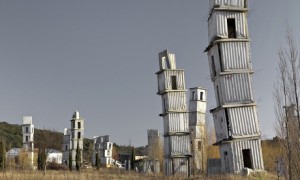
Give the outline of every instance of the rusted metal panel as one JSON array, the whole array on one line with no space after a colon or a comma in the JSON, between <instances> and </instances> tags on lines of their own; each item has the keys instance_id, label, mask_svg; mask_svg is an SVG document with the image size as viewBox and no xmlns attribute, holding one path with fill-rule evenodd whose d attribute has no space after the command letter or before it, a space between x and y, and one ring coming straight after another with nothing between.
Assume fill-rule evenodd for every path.
<instances>
[{"instance_id":1,"label":"rusted metal panel","mask_svg":"<svg viewBox=\"0 0 300 180\"><path fill-rule=\"evenodd\" d=\"M228 34L227 19L230 18L235 19L236 25L235 23L235 27L236 37L239 39L247 39L248 37L247 24L246 14L242 12L238 12L220 11L215 11L210 18L208 22L208 24L209 32L208 30L209 42L211 43L217 38L228 38Z\"/></svg>"},{"instance_id":2,"label":"rusted metal panel","mask_svg":"<svg viewBox=\"0 0 300 180\"><path fill-rule=\"evenodd\" d=\"M247 7L247 0L210 0L210 9L212 9L216 6L227 6L238 7L243 8Z\"/></svg>"},{"instance_id":3,"label":"rusted metal panel","mask_svg":"<svg viewBox=\"0 0 300 180\"><path fill-rule=\"evenodd\" d=\"M188 114L189 113L171 113L164 116L164 132L165 134L169 132L187 132L189 131Z\"/></svg>"},{"instance_id":4,"label":"rusted metal panel","mask_svg":"<svg viewBox=\"0 0 300 180\"><path fill-rule=\"evenodd\" d=\"M165 70L161 72L157 73L158 81L158 93L161 93L165 91L169 91L172 90L172 81L171 77L174 76L176 76L177 89L175 90L185 90L184 74L184 70L181 70L178 69L174 70Z\"/></svg>"}]
</instances>

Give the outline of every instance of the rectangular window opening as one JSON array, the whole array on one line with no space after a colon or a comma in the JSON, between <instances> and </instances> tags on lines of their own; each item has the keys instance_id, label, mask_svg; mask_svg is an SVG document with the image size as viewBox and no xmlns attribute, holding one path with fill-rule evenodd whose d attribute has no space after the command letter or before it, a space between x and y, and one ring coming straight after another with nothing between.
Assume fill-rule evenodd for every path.
<instances>
[{"instance_id":1,"label":"rectangular window opening","mask_svg":"<svg viewBox=\"0 0 300 180\"><path fill-rule=\"evenodd\" d=\"M202 142L200 141L198 141L198 151L201 151L202 149Z\"/></svg>"},{"instance_id":2,"label":"rectangular window opening","mask_svg":"<svg viewBox=\"0 0 300 180\"><path fill-rule=\"evenodd\" d=\"M79 122L76 124L78 125L78 129L82 128L81 127L81 123Z\"/></svg>"},{"instance_id":3,"label":"rectangular window opening","mask_svg":"<svg viewBox=\"0 0 300 180\"><path fill-rule=\"evenodd\" d=\"M78 137L76 138L80 139L81 137L81 132L78 132L77 136L78 134Z\"/></svg>"},{"instance_id":4,"label":"rectangular window opening","mask_svg":"<svg viewBox=\"0 0 300 180\"><path fill-rule=\"evenodd\" d=\"M202 92L200 92L200 100L203 101L204 99L203 95L205 94Z\"/></svg>"},{"instance_id":5,"label":"rectangular window opening","mask_svg":"<svg viewBox=\"0 0 300 180\"><path fill-rule=\"evenodd\" d=\"M194 90L192 93L192 100L197 100L196 93Z\"/></svg>"},{"instance_id":6,"label":"rectangular window opening","mask_svg":"<svg viewBox=\"0 0 300 180\"><path fill-rule=\"evenodd\" d=\"M227 21L228 34L228 38L236 38L236 32L235 28L236 30L235 25L235 19L233 18L228 18Z\"/></svg>"},{"instance_id":7,"label":"rectangular window opening","mask_svg":"<svg viewBox=\"0 0 300 180\"><path fill-rule=\"evenodd\" d=\"M229 121L228 109L225 109L225 114L227 129L229 138L232 138L232 134Z\"/></svg>"},{"instance_id":8,"label":"rectangular window opening","mask_svg":"<svg viewBox=\"0 0 300 180\"><path fill-rule=\"evenodd\" d=\"M25 131L27 132L25 133L29 133L29 128L27 126Z\"/></svg>"},{"instance_id":9,"label":"rectangular window opening","mask_svg":"<svg viewBox=\"0 0 300 180\"><path fill-rule=\"evenodd\" d=\"M218 106L222 105L221 104L219 91L219 87L217 86L216 85L217 95Z\"/></svg>"},{"instance_id":10,"label":"rectangular window opening","mask_svg":"<svg viewBox=\"0 0 300 180\"><path fill-rule=\"evenodd\" d=\"M212 68L211 66L213 78L214 77L216 76L216 72L215 63L214 56L211 56L211 64Z\"/></svg>"},{"instance_id":11,"label":"rectangular window opening","mask_svg":"<svg viewBox=\"0 0 300 180\"><path fill-rule=\"evenodd\" d=\"M218 49L219 59L220 67L220 71L223 72L224 70L222 60L221 47L220 43L219 45L218 43Z\"/></svg>"},{"instance_id":12,"label":"rectangular window opening","mask_svg":"<svg viewBox=\"0 0 300 180\"><path fill-rule=\"evenodd\" d=\"M177 90L177 81L176 76L171 76L171 80L172 90Z\"/></svg>"}]
</instances>

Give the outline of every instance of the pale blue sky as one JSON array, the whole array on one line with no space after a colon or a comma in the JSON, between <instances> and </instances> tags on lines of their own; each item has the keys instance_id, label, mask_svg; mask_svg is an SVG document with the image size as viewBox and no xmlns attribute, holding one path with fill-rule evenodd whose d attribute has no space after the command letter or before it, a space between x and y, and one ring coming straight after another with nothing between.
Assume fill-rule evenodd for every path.
<instances>
[{"instance_id":1,"label":"pale blue sky","mask_svg":"<svg viewBox=\"0 0 300 180\"><path fill-rule=\"evenodd\" d=\"M207 55L203 52L208 44L207 33L208 0L187 0L77 0L1 0L0 5L0 105L0 121L16 124L20 124L24 115L32 115L35 127L51 129L62 132L64 127L70 127L70 120L74 111L79 108L81 116L85 118L85 136L89 138L99 135L110 134L111 140L119 144L128 145L130 138L133 145L139 146L147 144L146 129L151 128L162 130L163 126L162 118L157 115L161 113L161 100L157 93L157 81L155 73L158 69L158 53L166 48L176 54L177 67L185 69L186 87L202 86L208 89L208 110L215 107L214 91L209 76ZM262 1L250 1L249 29L251 38L252 58L253 66L256 71L253 81L254 93L258 106L258 112L263 138L270 138L274 136L273 125L274 116L272 95L273 85L276 75L277 50L284 41L285 27L288 21L293 27L295 32L299 32L300 28L299 14L300 0L264 0ZM212 117L208 112L206 120L212 124ZM300 37L296 33L297 43Z\"/></svg>"}]
</instances>

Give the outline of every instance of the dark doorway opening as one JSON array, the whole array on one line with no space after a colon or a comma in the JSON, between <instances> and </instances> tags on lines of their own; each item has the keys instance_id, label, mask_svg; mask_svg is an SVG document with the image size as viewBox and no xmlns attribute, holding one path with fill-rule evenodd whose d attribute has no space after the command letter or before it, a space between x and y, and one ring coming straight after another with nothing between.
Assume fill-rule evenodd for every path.
<instances>
[{"instance_id":1,"label":"dark doorway opening","mask_svg":"<svg viewBox=\"0 0 300 180\"><path fill-rule=\"evenodd\" d=\"M244 167L247 168L253 169L253 168L251 160L251 153L250 149L246 149L242 150L242 151L244 163Z\"/></svg>"}]
</instances>

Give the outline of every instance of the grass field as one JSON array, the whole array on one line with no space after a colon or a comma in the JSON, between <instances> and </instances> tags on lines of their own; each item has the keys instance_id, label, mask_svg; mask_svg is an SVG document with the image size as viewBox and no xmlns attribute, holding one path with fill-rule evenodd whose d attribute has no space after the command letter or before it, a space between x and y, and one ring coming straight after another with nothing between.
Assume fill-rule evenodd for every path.
<instances>
[{"instance_id":1,"label":"grass field","mask_svg":"<svg viewBox=\"0 0 300 180\"><path fill-rule=\"evenodd\" d=\"M162 175L144 174L137 173L120 170L112 170L102 169L98 171L90 169L91 170L84 170L79 173L75 171L71 172L67 171L47 171L45 176L43 172L37 171L8 171L0 174L0 179L3 180L20 180L18 179L27 180L85 180L96 180L100 179L111 180L121 180L126 179L134 180L155 179L160 180L177 179L179 180L184 179L188 179L181 177L167 177ZM237 176L221 176L203 177L199 176L195 177L190 177L189 179L222 180L238 180L242 179L251 180L268 180L277 179L276 175L264 174L256 175L247 177ZM280 179L283 180L283 178Z\"/></svg>"}]
</instances>

